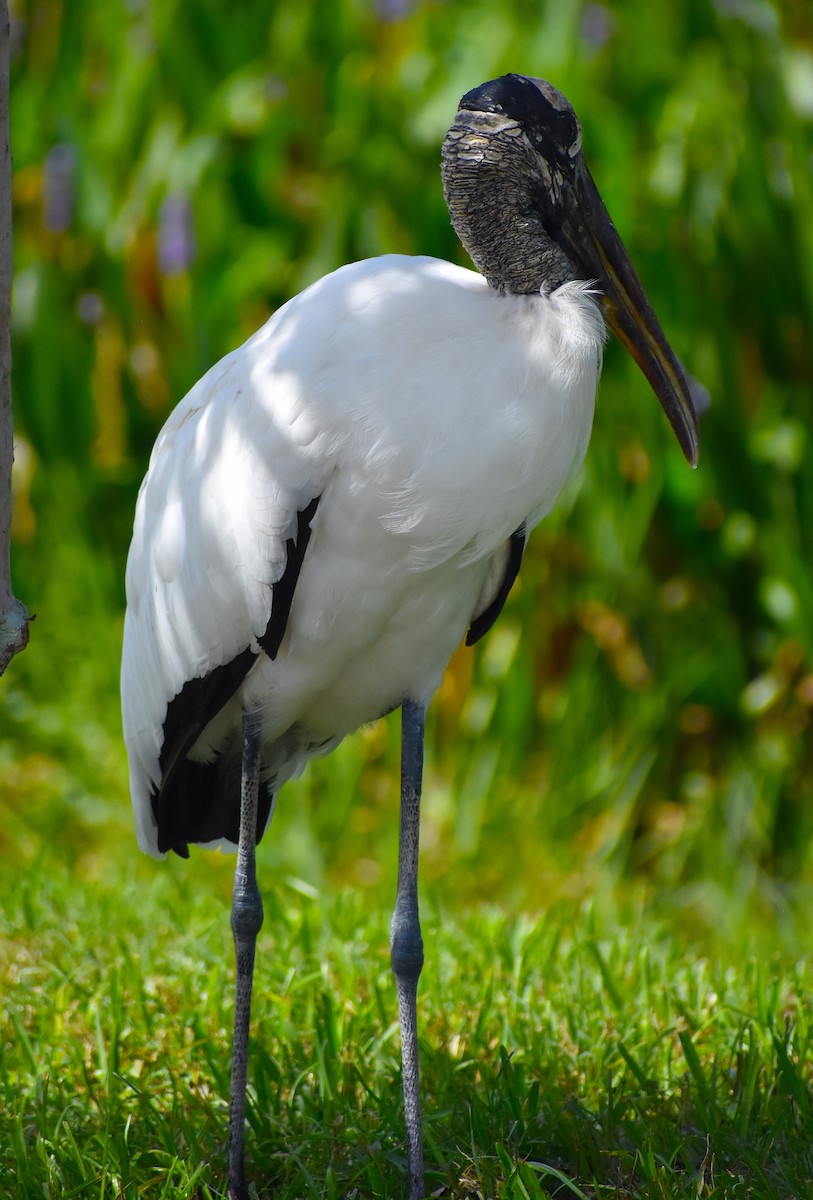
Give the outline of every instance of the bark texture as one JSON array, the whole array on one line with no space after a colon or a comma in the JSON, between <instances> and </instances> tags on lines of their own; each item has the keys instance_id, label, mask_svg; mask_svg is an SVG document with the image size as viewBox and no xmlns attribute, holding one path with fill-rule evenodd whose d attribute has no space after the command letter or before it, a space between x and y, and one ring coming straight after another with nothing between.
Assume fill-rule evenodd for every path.
<instances>
[{"instance_id":1,"label":"bark texture","mask_svg":"<svg viewBox=\"0 0 813 1200\"><path fill-rule=\"evenodd\" d=\"M11 385L11 294L13 271L12 246L12 168L10 147L9 118L10 27L7 0L0 0L0 676L14 656L27 645L29 634L29 616L26 608L13 594L10 569L11 515L12 504L11 479L14 454Z\"/></svg>"}]
</instances>

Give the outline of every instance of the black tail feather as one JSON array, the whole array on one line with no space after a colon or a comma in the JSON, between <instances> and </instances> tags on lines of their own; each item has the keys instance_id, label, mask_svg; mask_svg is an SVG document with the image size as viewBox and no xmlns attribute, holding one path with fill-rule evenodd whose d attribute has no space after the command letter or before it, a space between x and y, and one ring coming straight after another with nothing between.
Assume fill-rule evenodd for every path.
<instances>
[{"instance_id":1,"label":"black tail feather","mask_svg":"<svg viewBox=\"0 0 813 1200\"><path fill-rule=\"evenodd\" d=\"M188 843L205 843L225 839L237 844L239 837L240 811L241 762L239 753L221 753L213 762L203 763L184 758L176 767L171 779L156 798L156 814L158 822L158 848L162 853L171 850L182 857L189 857ZM260 787L257 828L259 841L268 821L274 791L268 784Z\"/></svg>"}]
</instances>

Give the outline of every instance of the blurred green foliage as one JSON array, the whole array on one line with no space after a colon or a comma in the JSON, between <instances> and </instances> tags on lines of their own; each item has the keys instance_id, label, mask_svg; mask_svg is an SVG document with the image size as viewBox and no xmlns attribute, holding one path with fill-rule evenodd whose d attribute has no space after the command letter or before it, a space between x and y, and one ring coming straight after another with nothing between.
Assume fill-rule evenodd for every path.
<instances>
[{"instance_id":1,"label":"blurred green foliage","mask_svg":"<svg viewBox=\"0 0 813 1200\"><path fill-rule=\"evenodd\" d=\"M18 442L14 561L17 592L38 615L30 646L0 685L0 803L12 811L0 850L27 862L51 836L69 858L130 854L131 841L104 846L111 829L130 839L116 696L124 565L135 498L153 440L171 408L210 363L244 339L287 297L343 262L392 250L466 261L447 220L438 174L439 144L463 91L508 69L548 77L568 95L582 118L587 160L676 350L711 395L699 470L687 469L647 385L617 346L609 347L593 440L581 481L532 540L522 576L501 622L478 653L458 655L435 705L427 795L424 868L450 898L496 897L537 908L551 896L619 886L651 892L685 914L687 927L719 929L749 913L776 919L813 885L813 450L810 435L813 370L813 10L806 0L634 0L624 4L560 0L319 0L224 5L213 0L15 0L12 114L15 191L14 381ZM263 855L319 882L328 877L374 887L394 856L397 730L391 723L361 736L291 786Z\"/></svg>"}]
</instances>

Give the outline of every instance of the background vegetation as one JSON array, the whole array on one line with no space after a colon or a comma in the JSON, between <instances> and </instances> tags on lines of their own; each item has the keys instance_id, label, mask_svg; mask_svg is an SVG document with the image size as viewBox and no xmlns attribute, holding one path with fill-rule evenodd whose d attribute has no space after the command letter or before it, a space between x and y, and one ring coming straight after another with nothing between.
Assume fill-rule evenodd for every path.
<instances>
[{"instance_id":1,"label":"background vegetation","mask_svg":"<svg viewBox=\"0 0 813 1200\"><path fill-rule=\"evenodd\" d=\"M557 969L609 936L615 968L596 972L599 1008L651 939L665 937L664 987L710 955L711 975L758 961L763 974L729 980L732 1012L761 1010L767 1058L747 1086L779 1101L794 1083L802 1107L809 1079L805 1035L779 1032L810 992L810 907L813 896L813 441L813 11L805 0L547 0L314 0L224 5L214 0L17 0L12 108L15 217L14 385L18 434L14 559L16 592L37 614L30 647L0 683L0 916L9 1021L0 1066L10 1118L4 1147L14 1194L83 1194L85 1165L55 1174L45 1128L64 1149L66 1114L97 1102L88 1080L123 1076L106 1055L126 1024L115 987L133 986L140 1011L183 1012L205 962L213 1043L226 1053L228 1014L215 1014L230 968L227 919L230 863L212 855L161 866L136 856L116 698L124 567L135 497L153 439L172 406L214 360L245 338L286 298L341 262L393 250L465 261L445 214L438 173L439 143L464 90L507 69L548 77L568 95L582 118L587 160L676 350L710 394L699 470L689 471L645 382L617 346L609 346L593 441L579 483L532 540L522 575L500 623L477 652L458 655L433 709L422 854L428 921L460 949L461 995L477 996L485 967L475 948L495 936L483 905L548 917L570 948ZM360 939L384 980L385 917L394 890L398 729L392 718L355 738L287 789L260 862L279 927L265 927L265 957L293 955L311 904L328 916L342 890L336 936ZM179 1195L207 1185L209 1143L183 1105L182 1038L156 1092L175 1097L175 1127L202 1146ZM672 1195L660 1170L698 1171L703 1139L688 1154L632 1148L642 1195ZM616 1056L609 1070L677 1097L694 1064L681 1041L671 1072ZM142 1186L126 1143L110 1176L111 1141L100 1137L93 1195ZM780 1156L793 1159L794 1183L752 1182L725 1195L806 1194L810 1163L783 1133ZM493 1175L472 1173L471 1190L521 1196L538 1183L502 1170L483 1120ZM556 1152L587 1187L621 1175L578 1157L584 1128ZM709 1133L708 1119L664 1104L663 1119ZM483 1046L509 1044L510 1023L483 1019ZM590 1082L574 1068L561 1095L586 1099ZM311 1164L317 1195L349 1192ZM335 966L335 997L353 991L353 976ZM317 974L329 953L315 936L307 942ZM733 1020L730 1051L742 1069L741 1027ZM61 1041L77 1050L42 1060L43 1047ZM757 1136L739 1106L741 1146ZM389 1194L369 1175L358 1194ZM664 1023L674 1041L683 999ZM647 1152L659 1190L645 1191ZM435 1034L453 1020L430 1016Z\"/></svg>"}]
</instances>

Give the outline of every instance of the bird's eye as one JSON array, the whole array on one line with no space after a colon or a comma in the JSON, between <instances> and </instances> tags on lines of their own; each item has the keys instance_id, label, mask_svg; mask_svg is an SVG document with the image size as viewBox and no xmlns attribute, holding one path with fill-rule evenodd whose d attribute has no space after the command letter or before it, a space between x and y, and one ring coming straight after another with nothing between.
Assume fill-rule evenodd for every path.
<instances>
[{"instance_id":1,"label":"bird's eye","mask_svg":"<svg viewBox=\"0 0 813 1200\"><path fill-rule=\"evenodd\" d=\"M561 124L561 146L569 158L573 159L581 152L582 140L581 128L577 119L570 113L563 113Z\"/></svg>"},{"instance_id":2,"label":"bird's eye","mask_svg":"<svg viewBox=\"0 0 813 1200\"><path fill-rule=\"evenodd\" d=\"M560 160L574 160L582 149L582 136L580 124L572 112L559 110L547 123L528 132L530 139L537 150L545 156L551 156Z\"/></svg>"},{"instance_id":3,"label":"bird's eye","mask_svg":"<svg viewBox=\"0 0 813 1200\"><path fill-rule=\"evenodd\" d=\"M582 134L580 126L576 122L575 134L567 149L568 156L573 159L581 152L582 146Z\"/></svg>"}]
</instances>

